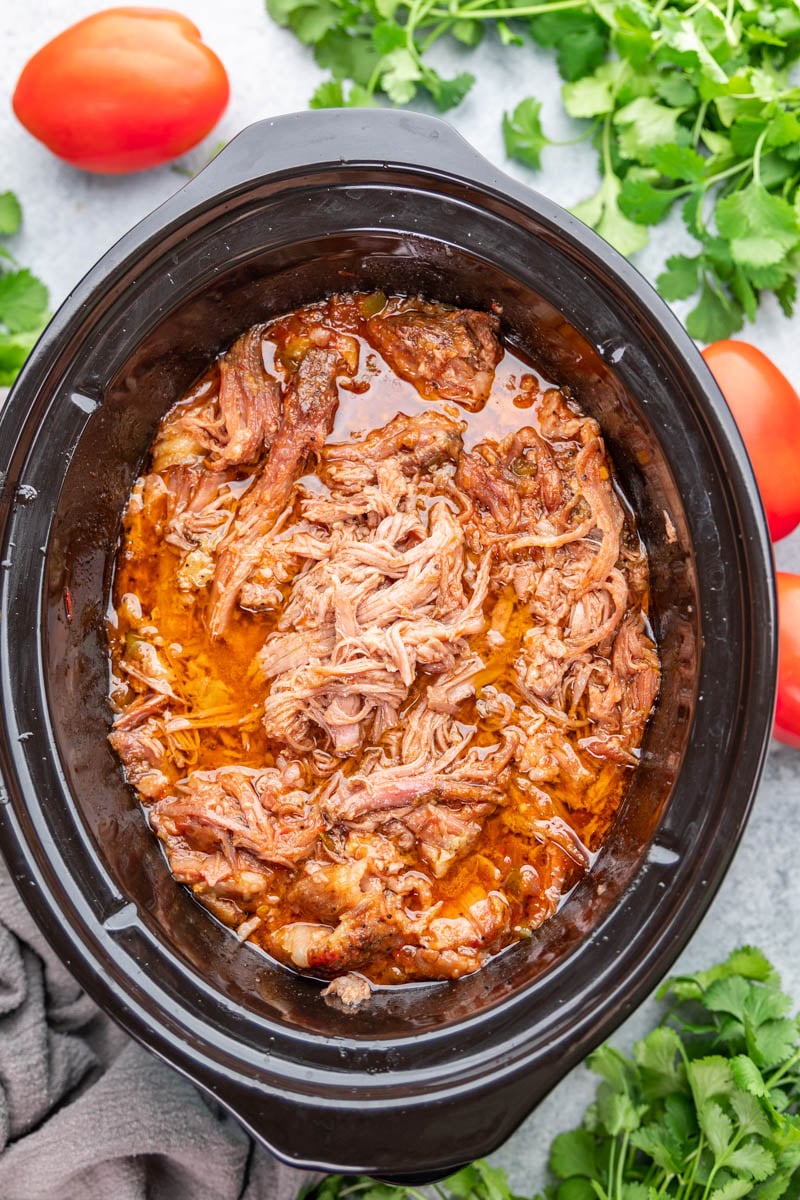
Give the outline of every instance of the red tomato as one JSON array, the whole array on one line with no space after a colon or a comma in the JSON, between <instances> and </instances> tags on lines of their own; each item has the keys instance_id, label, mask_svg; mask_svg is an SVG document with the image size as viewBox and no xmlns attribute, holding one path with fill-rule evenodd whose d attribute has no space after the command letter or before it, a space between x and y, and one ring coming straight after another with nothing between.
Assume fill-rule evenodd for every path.
<instances>
[{"instance_id":1,"label":"red tomato","mask_svg":"<svg viewBox=\"0 0 800 1200\"><path fill-rule=\"evenodd\" d=\"M724 340L709 345L702 352L724 395L744 440L755 474L773 541L786 536L800 523L800 397L792 385L777 367L757 348L742 341Z\"/></svg>"},{"instance_id":2,"label":"red tomato","mask_svg":"<svg viewBox=\"0 0 800 1200\"><path fill-rule=\"evenodd\" d=\"M221 116L230 97L226 70L214 52L202 43L198 28L181 14L167 10L144 8L117 8L98 12L64 31L35 54L24 67L13 97L13 109L23 125L55 154L80 169L103 173L124 173L160 165L187 151L205 137Z\"/></svg>"},{"instance_id":3,"label":"red tomato","mask_svg":"<svg viewBox=\"0 0 800 1200\"><path fill-rule=\"evenodd\" d=\"M777 707L773 733L777 739L800 749L800 575L777 572L777 583L779 618L779 655Z\"/></svg>"}]
</instances>

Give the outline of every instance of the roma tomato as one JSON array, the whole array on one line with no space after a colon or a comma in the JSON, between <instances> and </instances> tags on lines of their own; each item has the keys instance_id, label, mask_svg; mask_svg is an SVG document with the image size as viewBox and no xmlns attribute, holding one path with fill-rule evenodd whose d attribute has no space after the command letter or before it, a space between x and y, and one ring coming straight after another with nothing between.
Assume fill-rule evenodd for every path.
<instances>
[{"instance_id":1,"label":"roma tomato","mask_svg":"<svg viewBox=\"0 0 800 1200\"><path fill-rule=\"evenodd\" d=\"M792 385L777 367L758 349L746 342L725 340L708 345L702 352L734 416L750 457L767 517L772 538L775 542L790 533L800 522L800 398Z\"/></svg>"},{"instance_id":2,"label":"roma tomato","mask_svg":"<svg viewBox=\"0 0 800 1200\"><path fill-rule=\"evenodd\" d=\"M779 740L800 749L800 575L777 572L777 583L779 619L779 657L777 706L773 735Z\"/></svg>"},{"instance_id":3,"label":"roma tomato","mask_svg":"<svg viewBox=\"0 0 800 1200\"><path fill-rule=\"evenodd\" d=\"M40 49L24 67L13 96L14 112L25 127L59 157L77 167L98 173L124 173L160 165L185 152L207 135L223 113L229 99L229 83L223 63L204 43L195 24L177 12L148 8L118 8L101 11L72 26Z\"/></svg>"}]
</instances>

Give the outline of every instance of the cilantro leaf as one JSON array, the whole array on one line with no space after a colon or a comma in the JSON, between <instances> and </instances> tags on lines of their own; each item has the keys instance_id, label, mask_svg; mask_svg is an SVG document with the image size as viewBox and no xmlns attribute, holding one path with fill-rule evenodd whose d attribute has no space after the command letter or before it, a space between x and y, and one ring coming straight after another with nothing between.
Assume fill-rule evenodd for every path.
<instances>
[{"instance_id":1,"label":"cilantro leaf","mask_svg":"<svg viewBox=\"0 0 800 1200\"><path fill-rule=\"evenodd\" d=\"M654 225L659 223L672 206L677 196L676 190L656 187L648 178L634 177L630 171L623 181L619 196L619 209L633 221L643 225Z\"/></svg>"},{"instance_id":2,"label":"cilantro leaf","mask_svg":"<svg viewBox=\"0 0 800 1200\"><path fill-rule=\"evenodd\" d=\"M747 1017L755 1027L761 1026L766 1022L776 1021L784 1017L791 1007L791 998L774 988L767 989L749 985L747 991L743 1006L743 1015Z\"/></svg>"},{"instance_id":3,"label":"cilantro leaf","mask_svg":"<svg viewBox=\"0 0 800 1200\"><path fill-rule=\"evenodd\" d=\"M576 118L601 116L612 112L615 105L615 93L621 74L619 63L605 63L595 70L593 74L563 85L562 96L565 108L569 115Z\"/></svg>"},{"instance_id":4,"label":"cilantro leaf","mask_svg":"<svg viewBox=\"0 0 800 1200\"><path fill-rule=\"evenodd\" d=\"M552 1143L550 1154L550 1167L554 1174L563 1180L575 1176L595 1177L597 1168L596 1162L594 1137L586 1129L577 1129L567 1133L559 1134Z\"/></svg>"},{"instance_id":5,"label":"cilantro leaf","mask_svg":"<svg viewBox=\"0 0 800 1200\"><path fill-rule=\"evenodd\" d=\"M686 327L691 336L702 342L707 343L728 338L741 329L743 324L743 313L739 303L725 294L719 286L713 286L706 277L702 285L699 302L686 318Z\"/></svg>"},{"instance_id":6,"label":"cilantro leaf","mask_svg":"<svg viewBox=\"0 0 800 1200\"><path fill-rule=\"evenodd\" d=\"M475 77L468 73L461 73L449 80L444 79L429 68L425 68L422 80L424 86L432 97L439 111L446 111L460 104L475 82Z\"/></svg>"},{"instance_id":7,"label":"cilantro leaf","mask_svg":"<svg viewBox=\"0 0 800 1200\"><path fill-rule=\"evenodd\" d=\"M19 201L14 193L9 191L0 194L0 236L10 236L17 232L20 226L22 218L22 211Z\"/></svg>"},{"instance_id":8,"label":"cilantro leaf","mask_svg":"<svg viewBox=\"0 0 800 1200\"><path fill-rule=\"evenodd\" d=\"M455 20L451 31L454 38L463 44L472 47L478 45L484 36L484 26L482 22L465 18Z\"/></svg>"},{"instance_id":9,"label":"cilantro leaf","mask_svg":"<svg viewBox=\"0 0 800 1200\"><path fill-rule=\"evenodd\" d=\"M405 45L405 36L402 27L393 22L384 21L377 24L372 31L372 42L377 52L382 56L389 55L392 51Z\"/></svg>"},{"instance_id":10,"label":"cilantro leaf","mask_svg":"<svg viewBox=\"0 0 800 1200\"><path fill-rule=\"evenodd\" d=\"M491 1165L483 1160L478 1160L445 1180L444 1185L451 1196L462 1197L466 1200L515 1200L510 1189L506 1175L504 1171Z\"/></svg>"},{"instance_id":11,"label":"cilantro leaf","mask_svg":"<svg viewBox=\"0 0 800 1200\"><path fill-rule=\"evenodd\" d=\"M700 1127L705 1136L709 1146L716 1158L727 1160L727 1154L733 1142L734 1134L732 1120L718 1103L706 1100L701 1105L698 1101L698 1116Z\"/></svg>"},{"instance_id":12,"label":"cilantro leaf","mask_svg":"<svg viewBox=\"0 0 800 1200\"><path fill-rule=\"evenodd\" d=\"M796 147L800 139L800 113L784 110L779 112L770 119L766 139L768 145L774 147Z\"/></svg>"},{"instance_id":13,"label":"cilantro leaf","mask_svg":"<svg viewBox=\"0 0 800 1200\"><path fill-rule=\"evenodd\" d=\"M794 275L790 275L780 285L775 288L776 297L783 312L786 317L792 317L794 313L794 309L797 297L797 280Z\"/></svg>"},{"instance_id":14,"label":"cilantro leaf","mask_svg":"<svg viewBox=\"0 0 800 1200\"><path fill-rule=\"evenodd\" d=\"M680 180L699 183L703 180L706 173L706 159L688 146L668 142L651 148L649 152L649 158L653 165L662 175L672 180Z\"/></svg>"},{"instance_id":15,"label":"cilantro leaf","mask_svg":"<svg viewBox=\"0 0 800 1200\"><path fill-rule=\"evenodd\" d=\"M658 998L663 998L671 993L679 1000L698 999L715 980L740 975L745 979L765 983L776 987L779 983L779 977L760 949L748 946L733 950L725 961L707 970L690 975L669 978L657 991Z\"/></svg>"},{"instance_id":16,"label":"cilantro leaf","mask_svg":"<svg viewBox=\"0 0 800 1200\"><path fill-rule=\"evenodd\" d=\"M271 18L281 27L289 27L293 14L299 9L308 6L308 0L266 0L266 8Z\"/></svg>"},{"instance_id":17,"label":"cilantro leaf","mask_svg":"<svg viewBox=\"0 0 800 1200\"><path fill-rule=\"evenodd\" d=\"M632 159L647 158L650 152L667 143L676 143L680 140L688 140L688 132L678 125L682 110L669 107L649 97L639 97L616 111L613 120L620 132L619 141L620 150L624 157Z\"/></svg>"},{"instance_id":18,"label":"cilantro leaf","mask_svg":"<svg viewBox=\"0 0 800 1200\"><path fill-rule=\"evenodd\" d=\"M417 60L408 49L398 47L384 56L381 77L381 87L394 103L400 105L408 103L416 94L417 84L422 78L422 71Z\"/></svg>"},{"instance_id":19,"label":"cilantro leaf","mask_svg":"<svg viewBox=\"0 0 800 1200\"><path fill-rule=\"evenodd\" d=\"M761 184L754 182L745 188L719 200L715 209L715 219L720 235L729 242L734 259L744 266L762 267L780 262L800 241L800 227L796 210L785 200L768 192Z\"/></svg>"},{"instance_id":20,"label":"cilantro leaf","mask_svg":"<svg viewBox=\"0 0 800 1200\"><path fill-rule=\"evenodd\" d=\"M774 1067L782 1063L791 1055L797 1039L797 1030L793 1022L788 1020L768 1021L754 1029L748 1019L746 1023L748 1051L756 1063L762 1068Z\"/></svg>"},{"instance_id":21,"label":"cilantro leaf","mask_svg":"<svg viewBox=\"0 0 800 1200\"><path fill-rule=\"evenodd\" d=\"M621 210L618 203L622 185L616 175L608 174L595 195L573 207L572 211L574 215L592 227L604 238L623 254L629 256L641 249L647 244L648 234L642 226L631 221Z\"/></svg>"},{"instance_id":22,"label":"cilantro leaf","mask_svg":"<svg viewBox=\"0 0 800 1200\"><path fill-rule=\"evenodd\" d=\"M738 975L713 981L706 990L703 999L704 1006L714 1012L725 1012L743 1021L747 1001L750 989L748 982Z\"/></svg>"},{"instance_id":23,"label":"cilantro leaf","mask_svg":"<svg viewBox=\"0 0 800 1200\"><path fill-rule=\"evenodd\" d=\"M720 1187L713 1190L710 1194L709 1200L739 1200L752 1192L752 1179L748 1178L744 1179L734 1179L729 1180Z\"/></svg>"},{"instance_id":24,"label":"cilantro leaf","mask_svg":"<svg viewBox=\"0 0 800 1200\"><path fill-rule=\"evenodd\" d=\"M610 1086L602 1087L598 1090L597 1105L598 1117L608 1135L614 1137L624 1132L631 1132L637 1129L640 1123L640 1112L627 1093L614 1091Z\"/></svg>"},{"instance_id":25,"label":"cilantro leaf","mask_svg":"<svg viewBox=\"0 0 800 1200\"><path fill-rule=\"evenodd\" d=\"M675 1030L660 1025L636 1045L634 1053L635 1060L640 1070L642 1092L649 1097L658 1097L681 1091L685 1081L685 1070L681 1058L681 1041Z\"/></svg>"},{"instance_id":26,"label":"cilantro leaf","mask_svg":"<svg viewBox=\"0 0 800 1200\"><path fill-rule=\"evenodd\" d=\"M545 13L530 19L529 27L532 38L542 47L555 49L558 68L563 80L574 81L592 73L604 61L608 44L608 31L606 26L594 13L577 10Z\"/></svg>"},{"instance_id":27,"label":"cilantro leaf","mask_svg":"<svg viewBox=\"0 0 800 1200\"><path fill-rule=\"evenodd\" d=\"M0 386L8 386L13 383L49 317L48 308L48 294L45 285L27 269L17 267L14 257L5 246L0 246ZM0 236L11 236L20 228L22 214L19 202L12 192L0 193Z\"/></svg>"},{"instance_id":28,"label":"cilantro leaf","mask_svg":"<svg viewBox=\"0 0 800 1200\"><path fill-rule=\"evenodd\" d=\"M341 81L333 80L328 80L319 85L309 101L309 107L315 109L337 107L370 107L375 105L374 99L366 89L357 84L352 84L348 93Z\"/></svg>"},{"instance_id":29,"label":"cilantro leaf","mask_svg":"<svg viewBox=\"0 0 800 1200\"><path fill-rule=\"evenodd\" d=\"M331 0L267 0L267 9L271 16L279 25L290 27L301 42L307 45L314 45L327 33L338 28L341 14L338 5Z\"/></svg>"},{"instance_id":30,"label":"cilantro leaf","mask_svg":"<svg viewBox=\"0 0 800 1200\"><path fill-rule=\"evenodd\" d=\"M668 1175L677 1174L680 1170L684 1155L680 1144L672 1135L667 1125L654 1122L646 1126L633 1131L630 1137L631 1144L647 1156Z\"/></svg>"},{"instance_id":31,"label":"cilantro leaf","mask_svg":"<svg viewBox=\"0 0 800 1200\"><path fill-rule=\"evenodd\" d=\"M701 141L713 155L723 159L732 155L732 148L730 138L716 130L703 128L701 132Z\"/></svg>"},{"instance_id":32,"label":"cilantro leaf","mask_svg":"<svg viewBox=\"0 0 800 1200\"><path fill-rule=\"evenodd\" d=\"M730 1064L733 1079L740 1091L751 1097L768 1097L768 1092L761 1073L753 1061L747 1055L735 1055L731 1060ZM739 1096L737 1102L742 1102L743 1098ZM732 1097L732 1101L737 1097Z\"/></svg>"},{"instance_id":33,"label":"cilantro leaf","mask_svg":"<svg viewBox=\"0 0 800 1200\"><path fill-rule=\"evenodd\" d=\"M48 300L47 288L27 268L8 272L0 277L0 320L12 335L40 329L44 323Z\"/></svg>"},{"instance_id":34,"label":"cilantro leaf","mask_svg":"<svg viewBox=\"0 0 800 1200\"><path fill-rule=\"evenodd\" d=\"M685 68L691 75L700 79L706 84L716 84L727 85L728 77L709 49L700 34L694 19L678 11L670 10L664 12L661 23L661 38L657 59L662 62Z\"/></svg>"},{"instance_id":35,"label":"cilantro leaf","mask_svg":"<svg viewBox=\"0 0 800 1200\"><path fill-rule=\"evenodd\" d=\"M502 125L505 149L509 157L514 158L535 169L539 169L541 165L541 151L550 142L542 129L540 117L541 103L529 96L518 104L512 114L504 113Z\"/></svg>"},{"instance_id":36,"label":"cilantro leaf","mask_svg":"<svg viewBox=\"0 0 800 1200\"><path fill-rule=\"evenodd\" d=\"M371 36L367 35L354 35L340 28L328 32L316 45L314 49L315 60L320 67L330 70L336 80L351 80L364 87L368 87L374 73L381 61L380 56L373 46Z\"/></svg>"},{"instance_id":37,"label":"cilantro leaf","mask_svg":"<svg viewBox=\"0 0 800 1200\"><path fill-rule=\"evenodd\" d=\"M620 58L639 68L646 64L652 52L653 44L653 34L657 26L657 21L650 7L635 0L625 0L615 6L612 42Z\"/></svg>"},{"instance_id":38,"label":"cilantro leaf","mask_svg":"<svg viewBox=\"0 0 800 1200\"><path fill-rule=\"evenodd\" d=\"M654 85L656 94L669 105L678 108L688 108L697 102L697 91L689 79L684 75L671 72L661 74Z\"/></svg>"},{"instance_id":39,"label":"cilantro leaf","mask_svg":"<svg viewBox=\"0 0 800 1200\"><path fill-rule=\"evenodd\" d=\"M0 386L11 386L25 362L37 339L40 329L28 333L10 334L0 332Z\"/></svg>"},{"instance_id":40,"label":"cilantro leaf","mask_svg":"<svg viewBox=\"0 0 800 1200\"><path fill-rule=\"evenodd\" d=\"M760 137L767 127L767 120L761 116L755 117L745 115L733 122L729 131L729 138L731 150L738 156L748 156L752 155Z\"/></svg>"},{"instance_id":41,"label":"cilantro leaf","mask_svg":"<svg viewBox=\"0 0 800 1200\"><path fill-rule=\"evenodd\" d=\"M750 1143L739 1147L726 1157L726 1167L746 1175L757 1181L762 1181L774 1172L776 1164L773 1156L766 1148L755 1143Z\"/></svg>"},{"instance_id":42,"label":"cilantro leaf","mask_svg":"<svg viewBox=\"0 0 800 1200\"><path fill-rule=\"evenodd\" d=\"M677 255L669 258L666 264L667 269L658 276L657 283L658 288L665 300L672 301L686 299L696 292L699 283L700 257L693 258L683 255Z\"/></svg>"},{"instance_id":43,"label":"cilantro leaf","mask_svg":"<svg viewBox=\"0 0 800 1200\"><path fill-rule=\"evenodd\" d=\"M766 958L762 951L754 947L746 946L733 951L722 966L721 971L730 974L740 974L747 979L776 987L780 986L780 978L772 965Z\"/></svg>"},{"instance_id":44,"label":"cilantro leaf","mask_svg":"<svg viewBox=\"0 0 800 1200\"><path fill-rule=\"evenodd\" d=\"M737 1091L731 1094L729 1101L737 1119L738 1125L738 1136L743 1137L750 1135L763 1138L770 1136L771 1127L761 1103L755 1096L745 1092ZM766 1088L763 1094L766 1098Z\"/></svg>"},{"instance_id":45,"label":"cilantro leaf","mask_svg":"<svg viewBox=\"0 0 800 1200\"><path fill-rule=\"evenodd\" d=\"M583 1177L575 1176L562 1182L559 1186L556 1193L556 1200L597 1200L597 1193L589 1180Z\"/></svg>"}]
</instances>

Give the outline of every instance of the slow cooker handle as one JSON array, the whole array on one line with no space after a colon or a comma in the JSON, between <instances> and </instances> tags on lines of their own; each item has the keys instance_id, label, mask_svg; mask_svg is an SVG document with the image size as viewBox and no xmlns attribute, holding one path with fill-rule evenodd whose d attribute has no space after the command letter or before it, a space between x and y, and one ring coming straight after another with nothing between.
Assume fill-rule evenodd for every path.
<instances>
[{"instance_id":1,"label":"slow cooker handle","mask_svg":"<svg viewBox=\"0 0 800 1200\"><path fill-rule=\"evenodd\" d=\"M515 191L520 185L497 170L445 121L418 113L383 109L331 109L297 113L253 123L236 136L202 171L167 202L166 208L176 207L186 212L207 200L255 184L267 176L285 175L325 164L409 165L467 178L488 187Z\"/></svg>"}]
</instances>

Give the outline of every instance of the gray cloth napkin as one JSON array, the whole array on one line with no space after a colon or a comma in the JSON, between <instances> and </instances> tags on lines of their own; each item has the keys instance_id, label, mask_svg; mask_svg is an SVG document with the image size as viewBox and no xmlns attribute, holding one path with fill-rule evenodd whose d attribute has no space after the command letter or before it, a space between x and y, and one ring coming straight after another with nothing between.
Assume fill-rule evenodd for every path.
<instances>
[{"instance_id":1,"label":"gray cloth napkin","mask_svg":"<svg viewBox=\"0 0 800 1200\"><path fill-rule=\"evenodd\" d=\"M0 1197L4 1200L293 1200L309 1175L281 1165L248 1138L240 1126L179 1075L135 1043L93 1004L52 952L25 908L4 864L0 858Z\"/></svg>"}]
</instances>

